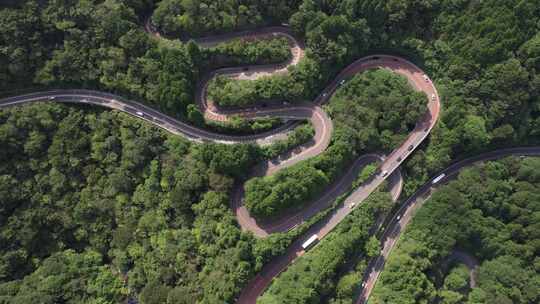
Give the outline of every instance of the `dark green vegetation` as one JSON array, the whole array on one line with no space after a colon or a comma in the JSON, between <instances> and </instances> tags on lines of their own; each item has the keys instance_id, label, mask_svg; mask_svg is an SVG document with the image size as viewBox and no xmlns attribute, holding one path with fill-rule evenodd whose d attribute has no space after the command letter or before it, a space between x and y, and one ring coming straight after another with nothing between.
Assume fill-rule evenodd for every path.
<instances>
[{"instance_id":1,"label":"dark green vegetation","mask_svg":"<svg viewBox=\"0 0 540 304\"><path fill-rule=\"evenodd\" d=\"M540 83L540 6L537 0L521 1L433 1L429 2L385 1L349 1L319 2L306 0L291 18L291 24L297 31L305 34L308 51L308 60L314 63L313 69L320 72L315 76L325 80L342 67L334 62L350 62L368 50L380 50L403 54L424 68L435 81L441 95L443 107L440 121L428 139L404 166L405 180L405 197L436 172L457 158L502 146L537 144L540 140L540 101L538 88ZM343 20L349 23L361 23L365 18L369 32L363 44L356 42L362 35L348 37L348 31L340 30L332 31L325 25ZM353 297L337 288L336 293L330 298L331 303L353 303ZM339 287L358 282L362 271L341 277ZM506 278L507 289L523 287L522 281L516 281ZM361 47L357 54L351 55L351 43ZM290 302L293 303L319 303L315 300ZM295 285L299 291L304 286L311 286L308 282L301 286ZM320 55L316 58L310 54L311 50ZM325 51L334 48L342 52ZM498 277L506 277L504 272ZM308 83L300 81L297 85ZM304 90L309 96L312 92ZM315 88L315 94L321 91Z\"/></svg>"},{"instance_id":2,"label":"dark green vegetation","mask_svg":"<svg viewBox=\"0 0 540 304\"><path fill-rule=\"evenodd\" d=\"M263 64L280 63L285 62L290 59L292 55L290 51L288 40L283 38L251 40L239 39L235 39L228 42L219 44L215 47L203 50L211 67L230 66L239 66L249 64Z\"/></svg>"},{"instance_id":3,"label":"dark green vegetation","mask_svg":"<svg viewBox=\"0 0 540 304\"><path fill-rule=\"evenodd\" d=\"M76 122L66 122L62 133L54 133L56 122L73 115L62 115L71 109L54 107L46 112L39 107L31 113L22 112L17 124L1 125L3 141L8 138L16 145L14 162L2 155L2 169L17 166L14 171L0 173L12 178L2 177L2 224L6 222L5 214L17 206L17 222L6 236L2 231L0 280L18 279L2 287L2 294L19 294L18 302L60 302L60 296L114 303L127 292L119 287L118 268L127 265L132 292L144 291L140 298L163 302L166 296L176 303L215 302L231 299L258 267L287 245L277 236L253 246L255 261L243 249L252 245L252 239L239 232L227 207L226 192L233 176L248 172L236 162L246 158L222 152L216 145L199 148L185 144L163 144L177 139L157 140L152 146L143 135L140 142L111 128L125 122L131 130L147 129L121 115L104 113L97 116L122 116L113 124L107 118L96 138L102 142L94 159L91 150L76 145L87 145L88 139L78 132L94 135L92 127L76 128ZM256 26L282 21L290 16L289 23L306 42L306 58L287 75L265 78L257 86L269 89L257 91L251 100L264 100L266 95L281 100L312 99L347 64L364 55L381 51L401 54L421 66L435 80L442 97L443 109L441 119L430 137L405 165L405 196L435 172L457 158L496 147L538 143L540 136L540 33L540 5L537 0L431 1L402 1L364 0L312 1L261 1L248 2L248 10L266 20L249 19L246 24L217 17L207 31L220 32L229 31L223 25L232 23L234 28ZM11 90L43 87L96 88L141 100L163 111L195 121L202 119L195 111L189 111L197 81L209 69L237 64L239 59L252 61L242 63L269 62L282 55L281 48L271 48L275 54L257 58L243 47L223 50L202 50L192 43L160 43L146 34L141 27L154 10L156 0L21 1L7 0L0 5L0 94L16 94ZM331 150L319 158L326 176L336 174L335 168L355 157L350 145L338 145L349 133L337 131ZM184 189L175 199L160 199L172 193L170 184L156 186L150 164L157 156L168 156L157 166L176 173L174 187L195 187L188 196L194 204L185 207ZM181 5L193 3L199 23L212 19L216 10L228 11L227 16L243 15L239 5L214 1L219 7L206 6L197 1L182 1ZM343 299L358 277L357 273L339 280L337 298ZM54 134L58 134L55 149L71 149L61 156L47 152ZM522 290L521 277L509 277L508 289ZM136 169L121 170L124 157L136 164ZM55 120L39 118L43 112L62 113ZM153 190L147 196L135 193L140 184ZM127 202L109 196L117 191L128 196ZM181 232L158 234L170 225ZM26 132L27 125L35 125L39 133ZM242 82L242 93L255 85ZM120 231L112 238L106 227ZM512 267L504 275L522 266L504 262ZM147 212L139 230L133 228ZM359 116L343 115L356 123ZM115 243L99 242L101 238L119 241ZM37 173L30 176L18 176L28 171ZM169 214L161 210L185 210ZM2 141L0 153L8 151ZM184 7L188 17L196 15Z\"/></svg>"},{"instance_id":4,"label":"dark green vegetation","mask_svg":"<svg viewBox=\"0 0 540 304\"><path fill-rule=\"evenodd\" d=\"M515 145L536 144L540 143L540 100L539 96L540 72L540 6L538 0L516 1L491 0L487 1L463 1L458 3L450 1L439 1L438 5L419 4L407 7L406 12L398 13L400 7L394 6L389 16L393 30L389 34L399 37L404 52L413 54L423 62L427 72L434 78L442 96L443 111L439 122L423 149L414 155L405 166L406 175L412 177L404 188L408 195L430 175L447 165L451 160L494 148Z\"/></svg>"},{"instance_id":5,"label":"dark green vegetation","mask_svg":"<svg viewBox=\"0 0 540 304\"><path fill-rule=\"evenodd\" d=\"M486 163L463 171L457 180L439 189L418 212L405 232L388 261L369 303L433 303L456 304L505 303L526 304L539 303L540 297L540 158L507 158L500 161ZM477 287L470 290L468 283L468 275L463 275L463 270L441 271L441 264L454 248L460 248L478 258L481 263L477 272Z\"/></svg>"},{"instance_id":6,"label":"dark green vegetation","mask_svg":"<svg viewBox=\"0 0 540 304\"><path fill-rule=\"evenodd\" d=\"M208 97L218 105L224 107L233 107L244 106L258 103L262 104L274 101L283 101L296 100L302 95L301 86L298 91L291 92L296 83L290 81L289 75L283 75L279 76L268 76L260 78L256 80L237 80L224 76L219 76L215 78L209 83L208 90Z\"/></svg>"},{"instance_id":7,"label":"dark green vegetation","mask_svg":"<svg viewBox=\"0 0 540 304\"><path fill-rule=\"evenodd\" d=\"M214 89L227 103L241 104L272 99L293 101L314 98L336 73L353 60L370 53L387 52L404 55L422 67L435 81L442 98L443 109L440 121L427 142L406 162L404 173L411 177L405 185L405 193L410 194L432 174L443 168L456 158L503 146L538 143L540 136L540 101L539 97L540 77L540 4L537 0L513 1L494 0L482 1L454 1L444 0L424 2L394 1L322 1L304 0L290 20L291 27L307 42L306 59L293 69L290 75L268 77L252 82L239 82L221 81Z\"/></svg>"},{"instance_id":8,"label":"dark green vegetation","mask_svg":"<svg viewBox=\"0 0 540 304\"><path fill-rule=\"evenodd\" d=\"M193 0L189 1L177 0L162 0L158 4L156 9L152 16L152 22L168 35L187 37L197 37L212 34L223 33L250 28L259 27L270 24L278 24L287 20L292 12L290 8L298 5L299 0L288 1L284 0L241 0Z\"/></svg>"},{"instance_id":9,"label":"dark green vegetation","mask_svg":"<svg viewBox=\"0 0 540 304\"><path fill-rule=\"evenodd\" d=\"M537 0L513 1L492 0L459 2L444 0L426 3L399 1L312 1L251 1L244 3L212 1L213 6L199 1L159 1L158 7L173 5L180 10L155 9L154 1L28 1L10 1L0 11L0 42L4 46L0 51L0 79L5 85L4 90L35 87L82 87L102 89L142 100L166 112L179 115L186 114L187 105L192 103L196 83L205 70L218 66L236 65L240 59L267 63L283 56L282 48L277 48L275 54L251 59L251 54L262 54L266 52L244 52L244 48L226 51L231 57L223 60L223 51L216 51L202 50L192 43L159 44L141 29L147 16L163 14L160 18L191 25L212 18L216 32L230 31L220 16L239 16L249 11L265 19L260 23L249 17L249 24L264 24L288 18L293 29L306 41L307 57L286 76L277 76L250 82L223 85L240 86L236 91L253 101L272 99L284 100L311 99L342 68L353 60L376 50L388 50L405 54L419 64L436 80L442 94L445 107L441 121L429 144L407 164L407 173L418 179L405 185L408 194L432 173L463 153L471 154L493 146L537 141L540 127L540 113L538 99L540 53L538 27L539 6ZM241 18L233 17L235 26L241 26ZM194 23L189 17L196 15L201 19ZM250 100L240 100L238 104L247 104ZM217 18L216 11L224 12Z\"/></svg>"},{"instance_id":10,"label":"dark green vegetation","mask_svg":"<svg viewBox=\"0 0 540 304\"><path fill-rule=\"evenodd\" d=\"M79 107L39 104L0 112L0 303L31 303L39 299L40 303L121 303L130 289L133 294L140 293L140 303L203 303L230 302L260 265L261 257L255 258L254 237L241 232L229 208L228 191L232 188L233 178L243 177L257 158L257 152L252 146L194 145L119 112L83 110Z\"/></svg>"},{"instance_id":11,"label":"dark green vegetation","mask_svg":"<svg viewBox=\"0 0 540 304\"><path fill-rule=\"evenodd\" d=\"M270 159L278 156L285 152L290 151L291 149L308 142L313 138L315 132L311 124L305 122L296 128L288 134L286 139L282 140L277 140L271 145L267 146L263 148L263 152L266 158Z\"/></svg>"},{"instance_id":12,"label":"dark green vegetation","mask_svg":"<svg viewBox=\"0 0 540 304\"><path fill-rule=\"evenodd\" d=\"M182 113L188 103L192 103L194 85L199 73L197 66L198 47L191 45L178 45L174 47L161 46L145 32L139 23L138 11L150 7L140 7L137 2L108 0L102 1L21 1L15 6L0 9L1 30L0 40L3 47L0 53L0 78L5 85L7 90L12 89L36 87L57 87L94 88L119 93L127 97L135 97L169 113Z\"/></svg>"},{"instance_id":13,"label":"dark green vegetation","mask_svg":"<svg viewBox=\"0 0 540 304\"><path fill-rule=\"evenodd\" d=\"M252 215L262 217L277 216L285 210L300 208L322 192L326 186L340 176L356 155L379 150L388 151L399 144L410 131L426 109L427 97L422 93L415 92L408 84L406 79L386 70L372 70L355 76L332 97L327 109L334 123L334 137L329 148L320 155L297 165L282 170L271 176L251 179L246 184L246 195L245 202Z\"/></svg>"},{"instance_id":14,"label":"dark green vegetation","mask_svg":"<svg viewBox=\"0 0 540 304\"><path fill-rule=\"evenodd\" d=\"M210 97L218 104L224 106L243 106L256 103L265 103L275 101L286 101L293 102L305 99L310 99L316 96L327 79L323 78L326 74L320 70L318 63L308 56L303 59L295 66L289 68L289 73L263 77L256 80L234 80L224 77L219 77L215 79L209 84L208 93Z\"/></svg>"},{"instance_id":15,"label":"dark green vegetation","mask_svg":"<svg viewBox=\"0 0 540 304\"><path fill-rule=\"evenodd\" d=\"M299 260L287 269L271 286L257 302L261 304L288 303L320 303L322 299L331 294L337 288L339 293L351 294L358 281L356 276L348 282L342 281L338 282L340 271L347 268L352 259L363 253L364 248L370 239L368 232L377 217L385 214L391 207L391 200L388 192L374 192L341 223L337 226L335 230L321 241L319 245L311 250Z\"/></svg>"},{"instance_id":16,"label":"dark green vegetation","mask_svg":"<svg viewBox=\"0 0 540 304\"><path fill-rule=\"evenodd\" d=\"M115 93L141 101L172 115L183 117L195 123L200 122L197 117L190 117L187 106L194 103L194 91L199 78L211 68L250 64L282 62L291 56L287 45L281 40L265 40L250 44L236 40L215 48L201 50L195 43L161 43L143 30L144 16L152 11L152 1L125 1L121 0L93 1L26 1L0 5L0 45L0 78L2 94L12 95L31 88L91 88Z\"/></svg>"},{"instance_id":17,"label":"dark green vegetation","mask_svg":"<svg viewBox=\"0 0 540 304\"><path fill-rule=\"evenodd\" d=\"M217 132L223 133L246 134L254 134L269 130L284 123L281 119L272 117L262 117L249 120L237 115L233 115L229 120L224 122L220 121L216 121L210 120L206 121L209 128ZM201 118L202 120L202 114L200 114ZM189 108L188 113L189 115Z\"/></svg>"}]
</instances>

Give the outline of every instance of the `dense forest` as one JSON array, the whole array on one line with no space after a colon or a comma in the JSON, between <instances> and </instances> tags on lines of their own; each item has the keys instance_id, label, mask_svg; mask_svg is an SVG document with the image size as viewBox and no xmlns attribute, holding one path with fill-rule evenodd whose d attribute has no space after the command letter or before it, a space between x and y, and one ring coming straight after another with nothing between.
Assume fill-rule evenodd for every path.
<instances>
[{"instance_id":1,"label":"dense forest","mask_svg":"<svg viewBox=\"0 0 540 304\"><path fill-rule=\"evenodd\" d=\"M540 136L540 101L538 89L540 85L540 36L539 32L540 6L538 1L465 1L458 3L446 0L430 4L423 3L393 2L385 5L375 1L349 1L321 2L305 0L290 18L290 25L306 39L307 57L287 75L277 75L253 81L232 81L226 78L218 78L212 83L209 94L218 97L225 105L239 105L276 99L294 101L313 97L319 93L324 83L346 64L372 50L403 54L424 68L434 79L442 98L443 110L437 126L430 137L404 165L404 171L408 178L405 187L405 195L410 194L432 174L443 168L454 159L501 146L539 143ZM331 180L323 177L332 175L331 169L322 173L311 170L318 178L305 181L313 185ZM304 192L308 197L320 188L308 185ZM290 168L289 172L304 172L299 168ZM333 152L335 162L342 154Z\"/></svg>"},{"instance_id":2,"label":"dense forest","mask_svg":"<svg viewBox=\"0 0 540 304\"><path fill-rule=\"evenodd\" d=\"M352 296L355 286L359 281L358 279L363 270L362 265L358 270L358 274L353 277L357 280L351 280L347 283L337 281L340 271L347 268L352 261L359 262L354 258L362 254L364 262L371 256L363 253L368 252L373 256L378 253L378 243L375 239L375 247L373 247L373 240L369 234L370 229L374 224L377 218L386 214L391 207L391 199L388 192L377 191L373 193L326 237L316 247L309 251L296 263L290 266L271 286L257 302L261 304L292 303L318 303L337 289L338 293Z\"/></svg>"},{"instance_id":3,"label":"dense forest","mask_svg":"<svg viewBox=\"0 0 540 304\"><path fill-rule=\"evenodd\" d=\"M191 1L175 0L163 0L158 2L151 19L153 24L166 34L182 37L197 37L206 35L217 34L259 27L266 25L279 24L288 20L292 12L289 8L298 6L299 0L288 1L282 0L246 0L239 1L209 0L195 0Z\"/></svg>"},{"instance_id":4,"label":"dense forest","mask_svg":"<svg viewBox=\"0 0 540 304\"><path fill-rule=\"evenodd\" d=\"M173 47L162 46L148 35L138 23L137 10L149 9L149 7L140 7L142 2L110 0L106 1L20 1L0 10L2 25L0 32L0 41L3 46L0 56L0 78L6 90L25 89L35 87L82 87L103 89L107 91L120 93L128 97L137 97L169 113L178 113L191 102L195 82L199 74L194 58L200 53L195 45L177 45Z\"/></svg>"},{"instance_id":5,"label":"dense forest","mask_svg":"<svg viewBox=\"0 0 540 304\"><path fill-rule=\"evenodd\" d=\"M40 298L40 303L118 303L130 293L140 293L140 303L193 303L194 299L202 303L229 302L256 270L255 239L248 234L241 232L229 208L228 192L232 186L234 178L242 177L257 158L257 151L253 146L193 145L178 137L170 135L119 112L84 109L72 106L40 104L0 112L0 244L0 303L28 303Z\"/></svg>"},{"instance_id":6,"label":"dense forest","mask_svg":"<svg viewBox=\"0 0 540 304\"><path fill-rule=\"evenodd\" d=\"M293 1L271 0L248 1L108 0L7 0L0 3L0 95L8 95L45 88L91 88L121 94L198 125L205 124L193 101L198 81L210 70L220 67L279 62L289 57L284 44L272 39L249 44L239 40L205 50L194 43L155 38L143 30L148 18L169 37L187 38L287 22L306 43L306 57L286 75L267 77L252 82L216 79L209 92L233 105L276 99L293 101L313 98L344 66L364 55L383 52L402 55L422 67L433 78L442 98L443 109L440 120L427 141L404 163L405 197L437 171L458 158L502 146L533 144L540 142L540 2L536 0L387 1L379 0ZM280 253L290 240L281 234L262 241L240 231L228 206L228 193L234 181L244 178L257 159L273 156L307 137L312 130L301 128L296 139L265 150L250 146L194 145L115 112L60 105L39 105L0 111L0 302L27 303L39 299L44 303L116 303L136 294L141 303L231 303L245 284L268 259ZM420 211L418 222L430 224L429 212L480 210L457 222L466 235L476 239L455 239L464 245L483 240L484 246L467 250L482 260L477 287L463 297L463 267L453 267L438 285L424 271L409 273L427 287L425 293L398 293L401 299L443 299L449 303L538 303L537 238L529 217L536 216L537 160L499 162L463 174L462 179L438 194ZM268 180L251 181L265 191L285 195L301 177L305 190L286 202L300 206L337 176L357 154L377 148L391 150L409 129L419 104L410 107L395 94L391 100L384 98L399 81L378 71L355 77L336 95L327 109L337 125L330 149L320 156L284 171L278 187L266 187ZM362 271L362 266L340 279L344 257L362 256L376 248L366 234L375 214L362 206L354 223L343 221L352 232L341 244L333 234L276 280L261 301L283 304L282 296L294 303L317 303L318 297L291 298L291 291L320 289L323 300L341 304L351 303L351 289ZM252 125L236 119L233 129L257 132L279 124L272 120ZM272 209L261 206L259 214L271 214L285 206L271 200ZM433 269L429 258L411 260L402 254L405 263L427 262L426 271ZM377 295L383 300L397 295L381 286ZM411 283L399 281L390 282L383 279L384 287ZM313 280L293 280L300 271ZM306 269L315 264L324 276ZM370 81L369 90L363 90L362 78ZM494 174L486 181L477 178L481 174ZM334 262L325 249L337 251ZM381 96L368 104L367 96ZM439 231L440 237L440 242L450 239ZM455 197L465 205L453 204ZM477 192L486 197L469 197ZM429 243L421 249L432 250ZM440 262L441 253L432 262Z\"/></svg>"},{"instance_id":7,"label":"dense forest","mask_svg":"<svg viewBox=\"0 0 540 304\"><path fill-rule=\"evenodd\" d=\"M0 5L0 17L2 24L0 31L0 64L1 93L5 95L13 94L33 88L93 88L117 93L149 104L169 114L190 119L187 113L188 105L192 104L196 84L209 68L235 66L239 64L265 64L285 61L291 54L282 39L270 39L249 43L237 39L213 48L201 49L194 43L184 43L154 38L143 30L143 16L152 11L152 1L124 1L120 0L94 1L35 1L27 0Z\"/></svg>"},{"instance_id":8,"label":"dense forest","mask_svg":"<svg viewBox=\"0 0 540 304\"><path fill-rule=\"evenodd\" d=\"M433 303L454 304L499 303L532 304L540 301L540 207L540 159L536 158L511 158L486 163L463 171L457 180L453 181L437 190L418 212L404 233L389 259L369 303ZM474 288L470 287L468 270L458 264L451 268L442 266L456 248L478 258L480 264L476 271Z\"/></svg>"},{"instance_id":9,"label":"dense forest","mask_svg":"<svg viewBox=\"0 0 540 304\"><path fill-rule=\"evenodd\" d=\"M320 155L292 167L283 169L273 175L250 179L245 185L245 203L251 214L261 217L272 217L294 209L299 209L323 192L325 187L338 178L356 156L367 152L380 151L388 151L397 146L414 127L420 116L426 112L427 99L425 94L416 92L410 87L405 77L399 76L387 70L380 69L367 71L354 77L338 90L325 108L334 122L334 135L330 147Z\"/></svg>"}]
</instances>

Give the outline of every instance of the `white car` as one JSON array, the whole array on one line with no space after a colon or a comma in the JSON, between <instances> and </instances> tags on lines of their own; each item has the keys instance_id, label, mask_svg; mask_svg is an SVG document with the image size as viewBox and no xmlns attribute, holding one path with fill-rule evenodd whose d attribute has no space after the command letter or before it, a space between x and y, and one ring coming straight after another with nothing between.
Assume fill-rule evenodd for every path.
<instances>
[{"instance_id":1,"label":"white car","mask_svg":"<svg viewBox=\"0 0 540 304\"><path fill-rule=\"evenodd\" d=\"M339 84L340 85L342 85L347 81L344 79L340 81Z\"/></svg>"},{"instance_id":2,"label":"white car","mask_svg":"<svg viewBox=\"0 0 540 304\"><path fill-rule=\"evenodd\" d=\"M354 202L350 204L349 207L351 209L353 209L355 207L356 203Z\"/></svg>"},{"instance_id":3,"label":"white car","mask_svg":"<svg viewBox=\"0 0 540 304\"><path fill-rule=\"evenodd\" d=\"M397 218L397 220L400 220L401 219L401 215L398 215Z\"/></svg>"},{"instance_id":4,"label":"white car","mask_svg":"<svg viewBox=\"0 0 540 304\"><path fill-rule=\"evenodd\" d=\"M389 171L385 170L382 172L382 176L385 177L387 176L388 172Z\"/></svg>"},{"instance_id":5,"label":"white car","mask_svg":"<svg viewBox=\"0 0 540 304\"><path fill-rule=\"evenodd\" d=\"M428 76L424 74L423 77L426 82L429 82L429 80Z\"/></svg>"},{"instance_id":6,"label":"white car","mask_svg":"<svg viewBox=\"0 0 540 304\"><path fill-rule=\"evenodd\" d=\"M144 113L143 112L137 111L136 114L142 117L143 115L144 117Z\"/></svg>"},{"instance_id":7,"label":"white car","mask_svg":"<svg viewBox=\"0 0 540 304\"><path fill-rule=\"evenodd\" d=\"M434 102L436 98L435 94L432 94L431 97Z\"/></svg>"},{"instance_id":8,"label":"white car","mask_svg":"<svg viewBox=\"0 0 540 304\"><path fill-rule=\"evenodd\" d=\"M56 97L54 96L52 96L47 99L51 100L55 100Z\"/></svg>"},{"instance_id":9,"label":"white car","mask_svg":"<svg viewBox=\"0 0 540 304\"><path fill-rule=\"evenodd\" d=\"M364 282L360 285L363 287L365 287L366 283Z\"/></svg>"},{"instance_id":10,"label":"white car","mask_svg":"<svg viewBox=\"0 0 540 304\"><path fill-rule=\"evenodd\" d=\"M326 97L327 95L326 91L325 93L322 94L322 97Z\"/></svg>"}]
</instances>

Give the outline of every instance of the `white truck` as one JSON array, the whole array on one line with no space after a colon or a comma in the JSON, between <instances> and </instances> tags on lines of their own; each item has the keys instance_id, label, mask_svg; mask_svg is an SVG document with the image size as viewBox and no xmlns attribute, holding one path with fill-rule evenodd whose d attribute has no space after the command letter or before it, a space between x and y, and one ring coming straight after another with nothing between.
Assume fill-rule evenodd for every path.
<instances>
[{"instance_id":1,"label":"white truck","mask_svg":"<svg viewBox=\"0 0 540 304\"><path fill-rule=\"evenodd\" d=\"M317 234L314 234L307 240L302 244L302 248L305 250L307 250L319 241L318 236Z\"/></svg>"}]
</instances>

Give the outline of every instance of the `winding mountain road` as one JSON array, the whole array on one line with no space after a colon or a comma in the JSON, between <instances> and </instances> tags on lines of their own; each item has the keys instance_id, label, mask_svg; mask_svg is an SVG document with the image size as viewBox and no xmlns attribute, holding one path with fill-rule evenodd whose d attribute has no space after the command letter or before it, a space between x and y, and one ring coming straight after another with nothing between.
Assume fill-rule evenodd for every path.
<instances>
[{"instance_id":1,"label":"winding mountain road","mask_svg":"<svg viewBox=\"0 0 540 304\"><path fill-rule=\"evenodd\" d=\"M348 66L330 83L312 103L304 102L261 109L254 107L235 111L218 109L207 98L206 89L209 81L218 74L241 79L254 79L262 76L287 72L288 68L298 63L304 55L303 45L291 34L289 29L281 27L272 28L204 39L195 41L205 48L234 37L248 37L254 39L271 35L286 37L290 43L293 55L290 61L283 64L248 67L249 76L245 67L220 69L212 72L202 80L196 93L197 101L206 118L225 121L233 114L238 114L248 118L263 116L271 116L294 120L309 119L314 126L315 136L311 142L300 147L298 153L287 159L277 159L271 160L254 170L252 176L267 175L311 157L318 155L328 147L331 138L333 125L331 120L321 107L323 103L327 102L342 82L358 73L371 69L384 68L406 77L411 85L417 90L425 93L428 100L428 110L402 144L387 156L365 155L358 158L341 178L333 184L323 196L302 210L270 223L258 223L249 213L242 203L243 185L236 186L232 198L232 206L241 227L260 237L264 237L271 233L286 231L303 222L332 204L337 196L347 191L361 168L371 161L380 160L379 173L362 185L346 198L345 202L333 210L322 220L312 225L305 234L292 243L284 255L276 258L263 267L262 271L244 288L239 297L238 303L255 303L257 298L270 283L273 278L282 271L297 257L304 253L301 246L306 239L316 233L320 240L327 234L355 208L350 208L351 202L357 206L385 180L391 177L395 181L392 193L396 200L402 187L397 168L419 145L428 136L438 119L440 108L439 97L436 89L431 80L416 66L403 58L385 55L373 55L359 59ZM172 133L182 135L191 140L200 141L211 141L226 144L248 142L254 142L260 144L271 142L277 135L284 134L292 128L291 124L258 135L238 136L219 134L195 127L170 117L138 102L128 100L116 95L88 90L54 90L0 99L0 108L35 102L66 102L98 105L122 111L145 120ZM151 31L151 27L147 24L146 28ZM161 36L153 32L156 38Z\"/></svg>"},{"instance_id":2,"label":"winding mountain road","mask_svg":"<svg viewBox=\"0 0 540 304\"><path fill-rule=\"evenodd\" d=\"M278 257L265 266L261 272L242 291L238 303L255 303L257 298L277 275L287 267L297 257L303 254L301 244L316 233L321 239L354 209L348 207L353 203L360 203L383 182L385 178L393 173L399 166L427 136L437 121L440 110L440 103L438 93L431 80L417 66L402 58L384 55L375 55L359 59L347 66L321 93L312 104L306 104L302 107L306 114L303 118L310 119L316 131L311 146L304 146L298 155L283 162L278 159L271 160L252 172L251 176L260 176L272 174L278 170L319 154L325 150L330 142L332 122L319 106L328 101L339 85L348 78L369 69L384 68L405 76L414 88L425 93L428 98L428 111L403 143L382 161L379 172L386 172L376 176L347 197L344 203L323 220L313 226L301 237L290 246L285 255ZM282 36L288 39L293 55L290 61L282 65L254 67L250 66L219 69L211 73L200 82L196 98L198 104L206 119L225 121L229 119L231 114L239 114L249 118L262 115L273 115L279 117L287 117L296 108L283 106L279 109L260 110L254 107L238 111L220 109L207 98L207 87L212 78L221 75L239 79L254 79L267 75L287 72L289 67L298 63L304 55L304 45L295 38L287 28L278 27L271 30L275 36ZM243 185L238 185L233 193L232 205L239 223L243 229L251 231L257 236L264 237L271 233L286 231L302 223L320 211L330 206L337 197L348 189L358 173L358 168L365 166L367 160L376 161L375 155L366 155L359 158L341 178L332 185L324 195L299 212L290 214L271 223L257 222L243 204ZM231 38L231 35L210 37L204 41L211 44L199 45L208 47ZM269 35L267 31L250 31L233 37L247 37L252 38L258 35L263 39ZM393 196L397 199L395 192L400 193L393 186ZM156 33L151 26L146 26L151 32ZM279 116L282 112L286 116ZM246 71L250 74L247 78Z\"/></svg>"}]
</instances>

